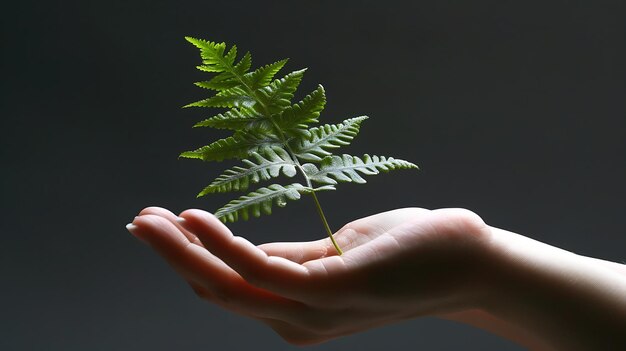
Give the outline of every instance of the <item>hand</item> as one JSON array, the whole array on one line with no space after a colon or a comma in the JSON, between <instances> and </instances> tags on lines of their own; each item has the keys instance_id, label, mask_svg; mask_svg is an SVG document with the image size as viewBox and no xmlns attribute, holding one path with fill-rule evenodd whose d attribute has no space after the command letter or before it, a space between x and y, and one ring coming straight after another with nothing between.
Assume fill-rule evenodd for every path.
<instances>
[{"instance_id":1,"label":"hand","mask_svg":"<svg viewBox=\"0 0 626 351\"><path fill-rule=\"evenodd\" d=\"M335 238L344 251L343 256L338 256L328 238L312 242L272 243L255 246L244 238L234 236L214 215L198 210L187 210L178 217L166 210L155 207L144 209L129 228L134 235L147 242L169 262L189 283L198 295L227 309L264 322L289 342L299 345L317 343L374 327L418 316L457 313L477 307L488 292L484 268L488 263L483 259L486 246L490 239L490 229L478 216L467 210L453 209L430 210L415 208L395 210L360 219L346 225L335 234Z\"/></svg>"}]
</instances>

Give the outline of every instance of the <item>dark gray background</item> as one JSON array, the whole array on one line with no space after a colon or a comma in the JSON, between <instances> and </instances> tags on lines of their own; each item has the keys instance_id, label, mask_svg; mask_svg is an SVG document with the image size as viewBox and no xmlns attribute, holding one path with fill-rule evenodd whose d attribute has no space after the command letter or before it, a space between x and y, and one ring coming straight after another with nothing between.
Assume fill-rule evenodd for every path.
<instances>
[{"instance_id":1,"label":"dark gray background","mask_svg":"<svg viewBox=\"0 0 626 351\"><path fill-rule=\"evenodd\" d=\"M211 111L179 107L207 95L191 83L205 77L193 67L199 63L198 51L182 39L186 35L233 43L253 53L255 66L289 57L288 71L309 66L300 94L324 84L329 100L321 122L333 123L365 113L371 117L347 152L397 156L421 165L420 172L403 171L372 178L367 186L342 185L337 192L320 195L333 228L362 216L403 206L471 208L492 225L503 227L579 253L621 262L626 258L624 224L626 49L625 5L623 1L493 1L275 1L205 1L185 2L143 1L18 1L2 11L1 143L0 350L206 350L293 349L265 327L200 301L160 258L127 233L124 227L145 205L160 205L178 212L191 207L213 210L229 199L229 195L195 199L195 194L229 164L176 159L179 152L195 148L222 136L219 131L191 129L192 124L210 115ZM310 348L314 350L457 349L518 350L513 344L480 330L436 319L420 319L363 333ZM254 242L316 239L325 235L308 198L276 211L276 215L230 226Z\"/></svg>"}]
</instances>

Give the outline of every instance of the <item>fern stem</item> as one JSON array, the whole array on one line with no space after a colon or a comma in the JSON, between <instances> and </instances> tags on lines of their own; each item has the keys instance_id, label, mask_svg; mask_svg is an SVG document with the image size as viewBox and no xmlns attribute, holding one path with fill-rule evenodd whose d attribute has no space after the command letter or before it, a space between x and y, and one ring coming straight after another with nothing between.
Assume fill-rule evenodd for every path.
<instances>
[{"instance_id":1,"label":"fern stem","mask_svg":"<svg viewBox=\"0 0 626 351\"><path fill-rule=\"evenodd\" d=\"M317 211L330 239L338 254L342 256L343 252L333 237L333 233L328 223L315 192L312 187L311 180L301 166L297 157L289 145L285 136L281 129L273 119L269 110L261 100L254 90L247 83L244 78L235 71L232 66L222 59L222 64L226 67L230 73L234 75L237 80L245 87L249 95L252 96L259 105L268 119L272 124L279 137L287 149L290 156L294 162L297 168L305 178L308 187L312 189L311 194L315 203Z\"/></svg>"},{"instance_id":2,"label":"fern stem","mask_svg":"<svg viewBox=\"0 0 626 351\"><path fill-rule=\"evenodd\" d=\"M317 211L328 235L330 239L338 254L342 256L343 252L335 240L332 232L323 211L320 203L318 199L314 190L312 190L311 194L315 203ZM290 155L293 159L298 169L304 177L308 187L311 189L313 189L311 181L309 177L301 166L299 161L289 145L285 144Z\"/></svg>"},{"instance_id":3,"label":"fern stem","mask_svg":"<svg viewBox=\"0 0 626 351\"><path fill-rule=\"evenodd\" d=\"M319 215L323 223L329 237L339 256L343 254L343 252L335 240L332 232L329 226L325 216L315 192L312 192L311 194L313 198Z\"/></svg>"}]
</instances>

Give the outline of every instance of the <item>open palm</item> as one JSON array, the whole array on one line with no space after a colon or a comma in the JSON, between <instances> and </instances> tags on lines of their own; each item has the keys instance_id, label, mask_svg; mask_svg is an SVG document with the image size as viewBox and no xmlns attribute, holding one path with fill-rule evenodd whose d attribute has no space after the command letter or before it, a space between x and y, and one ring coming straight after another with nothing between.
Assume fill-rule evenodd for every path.
<instances>
[{"instance_id":1,"label":"open palm","mask_svg":"<svg viewBox=\"0 0 626 351\"><path fill-rule=\"evenodd\" d=\"M270 243L255 246L244 238L235 236L214 215L198 210L187 210L178 217L165 209L152 207L143 210L133 223L131 231L158 251L189 283L198 295L231 311L263 321L289 342L297 344L315 343L416 316L452 313L472 308L480 295L483 242L489 239L489 230L482 220L470 211L457 209L428 210L417 208L407 208L381 213L351 222L337 232L334 237L345 252L339 257L328 238L312 242Z\"/></svg>"}]
</instances>

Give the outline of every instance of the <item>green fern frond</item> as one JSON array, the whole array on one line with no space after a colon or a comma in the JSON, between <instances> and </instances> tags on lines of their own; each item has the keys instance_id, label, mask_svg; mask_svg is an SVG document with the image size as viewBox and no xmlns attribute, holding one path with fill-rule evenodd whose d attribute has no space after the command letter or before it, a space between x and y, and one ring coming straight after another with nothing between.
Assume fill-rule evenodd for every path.
<instances>
[{"instance_id":1,"label":"green fern frond","mask_svg":"<svg viewBox=\"0 0 626 351\"><path fill-rule=\"evenodd\" d=\"M252 123L264 118L264 116L260 114L255 110L250 108L242 107L240 108L235 108L223 113L202 121L195 124L194 127L211 127L219 129L242 130L253 129L249 127Z\"/></svg>"},{"instance_id":2,"label":"green fern frond","mask_svg":"<svg viewBox=\"0 0 626 351\"><path fill-rule=\"evenodd\" d=\"M214 91L214 95L187 105L185 107L226 108L230 109L197 123L193 127L209 127L231 130L234 134L192 151L183 152L179 157L199 159L205 161L219 161L232 158L241 159L242 165L229 168L201 191L198 196L214 193L245 190L251 185L280 176L293 177L300 172L307 186L296 183L285 186L274 184L259 189L230 202L215 213L221 220L233 222L240 218L248 219L250 215L257 217L263 214L271 214L273 204L283 208L288 200L297 200L304 194L310 195L314 200L325 228L340 255L342 250L335 242L316 195L318 191L333 190L338 182L364 183L363 175L373 175L395 169L418 168L413 163L397 159L366 155L361 158L347 155L335 156L330 151L349 144L358 133L361 123L369 117L364 116L348 119L341 123L310 127L318 122L320 114L326 103L325 91L321 85L315 90L295 104L291 102L303 78L305 69L294 71L276 79L276 74L288 63L286 58L250 71L253 57L247 52L237 61L238 48L234 45L227 50L227 44L187 37L185 38L200 50L201 64L196 67L201 71L215 74L210 79L194 83L199 87ZM315 162L320 164L308 163L301 165L301 161ZM314 188L313 183L320 184Z\"/></svg>"},{"instance_id":3,"label":"green fern frond","mask_svg":"<svg viewBox=\"0 0 626 351\"><path fill-rule=\"evenodd\" d=\"M231 72L227 71L219 74L214 77L208 81L202 81L194 83L196 85L202 88L219 91L230 89L239 86L243 84L241 81L237 80L236 75ZM248 51L236 66L235 64L232 71L242 75L250 69L251 65L251 55Z\"/></svg>"},{"instance_id":4,"label":"green fern frond","mask_svg":"<svg viewBox=\"0 0 626 351\"><path fill-rule=\"evenodd\" d=\"M227 72L222 72L216 75L208 81L199 82L193 83L203 88L208 89L219 91L229 89L241 85L241 84L231 72L225 71Z\"/></svg>"},{"instance_id":5,"label":"green fern frond","mask_svg":"<svg viewBox=\"0 0 626 351\"><path fill-rule=\"evenodd\" d=\"M226 108L239 107L250 107L255 105L256 100L250 96L248 94L241 86L235 86L235 87L221 91L212 97L189 104L184 106L185 108L190 107L222 107Z\"/></svg>"},{"instance_id":6,"label":"green fern frond","mask_svg":"<svg viewBox=\"0 0 626 351\"><path fill-rule=\"evenodd\" d=\"M237 56L237 46L233 45L226 55L225 55L223 59L224 63L228 66L233 66L235 60ZM203 63L208 64L207 60L204 60Z\"/></svg>"},{"instance_id":7,"label":"green fern frond","mask_svg":"<svg viewBox=\"0 0 626 351\"><path fill-rule=\"evenodd\" d=\"M301 70L295 71L288 74L282 78L276 80L269 85L261 88L257 90L259 94L259 100L263 106L267 107L267 112L272 115L280 112L291 104L291 100L301 81L306 70L305 68Z\"/></svg>"},{"instance_id":8,"label":"green fern frond","mask_svg":"<svg viewBox=\"0 0 626 351\"><path fill-rule=\"evenodd\" d=\"M252 62L252 58L250 52L246 52L243 57L238 64L233 67L233 75L235 76L242 75L249 71L251 67Z\"/></svg>"},{"instance_id":9,"label":"green fern frond","mask_svg":"<svg viewBox=\"0 0 626 351\"><path fill-rule=\"evenodd\" d=\"M236 56L237 49L234 45L225 56L222 56L225 49L225 43L214 43L206 42L204 48L201 52L203 66L198 66L198 69L208 72L222 72L227 71L230 66L231 68Z\"/></svg>"},{"instance_id":10,"label":"green fern frond","mask_svg":"<svg viewBox=\"0 0 626 351\"><path fill-rule=\"evenodd\" d=\"M197 196L200 197L212 193L235 191L242 191L248 189L250 183L255 183L277 177L282 174L288 177L294 177L296 174L296 168L297 164L293 161L287 151L279 147L265 148L256 152L251 153L250 158L242 160L246 167L236 166L226 171L217 178Z\"/></svg>"},{"instance_id":11,"label":"green fern frond","mask_svg":"<svg viewBox=\"0 0 626 351\"><path fill-rule=\"evenodd\" d=\"M230 137L218 140L208 145L195 150L181 153L179 157L200 159L204 161L221 161L225 159L237 158L241 159L246 157L252 153L264 147L279 146L283 145L280 141L268 136L259 136L245 132L239 132Z\"/></svg>"},{"instance_id":12,"label":"green fern frond","mask_svg":"<svg viewBox=\"0 0 626 351\"><path fill-rule=\"evenodd\" d=\"M310 136L308 139L302 139L292 143L295 155L299 158L308 161L321 161L322 157L331 155L330 149L335 149L349 144L354 137L358 134L361 123L368 118L366 115L345 120L342 123L333 125L325 125L309 129L308 132Z\"/></svg>"},{"instance_id":13,"label":"green fern frond","mask_svg":"<svg viewBox=\"0 0 626 351\"><path fill-rule=\"evenodd\" d=\"M392 157L376 156L372 156L365 154L362 159L356 156L344 154L341 156L334 155L323 158L318 169L316 165L309 163L302 165L302 167L312 181L323 184L328 184L333 185L339 182L345 182L366 183L359 173L366 175L376 175L381 171L386 172L397 169L404 169L419 168L414 164L404 160L396 159Z\"/></svg>"},{"instance_id":14,"label":"green fern frond","mask_svg":"<svg viewBox=\"0 0 626 351\"><path fill-rule=\"evenodd\" d=\"M222 80L217 80L203 81L195 82L194 84L199 87L206 89L214 90L219 91L228 89L236 87L240 85L240 83L234 80L230 79L224 79Z\"/></svg>"},{"instance_id":15,"label":"green fern frond","mask_svg":"<svg viewBox=\"0 0 626 351\"><path fill-rule=\"evenodd\" d=\"M215 212L215 216L225 222L236 222L240 217L246 220L250 217L250 211L254 217L258 217L262 214L268 215L272 213L272 207L274 204L280 207L285 207L288 200L298 200L301 196L301 191L306 191L305 187L297 182L283 187L278 184L273 184L267 187L260 188L255 191L250 193L230 202L226 205Z\"/></svg>"},{"instance_id":16,"label":"green fern frond","mask_svg":"<svg viewBox=\"0 0 626 351\"><path fill-rule=\"evenodd\" d=\"M202 70L210 72L222 72L228 69L227 62L223 55L226 47L226 43L218 43L190 37L185 37L185 39L201 50L200 53L203 63ZM235 56L236 54L236 48L235 50Z\"/></svg>"},{"instance_id":17,"label":"green fern frond","mask_svg":"<svg viewBox=\"0 0 626 351\"><path fill-rule=\"evenodd\" d=\"M320 113L325 108L326 100L325 91L320 84L317 89L307 96L301 101L293 105L286 108L275 118L276 123L281 130L286 134L293 137L307 137L311 134L307 131L308 124L317 123Z\"/></svg>"},{"instance_id":18,"label":"green fern frond","mask_svg":"<svg viewBox=\"0 0 626 351\"><path fill-rule=\"evenodd\" d=\"M244 75L244 79L252 90L256 90L262 87L269 85L274 77L284 66L288 61L288 59L284 59L274 63L263 66L252 72L248 73Z\"/></svg>"}]
</instances>

